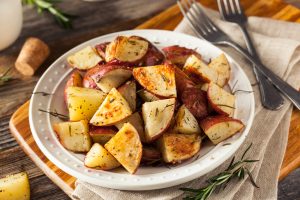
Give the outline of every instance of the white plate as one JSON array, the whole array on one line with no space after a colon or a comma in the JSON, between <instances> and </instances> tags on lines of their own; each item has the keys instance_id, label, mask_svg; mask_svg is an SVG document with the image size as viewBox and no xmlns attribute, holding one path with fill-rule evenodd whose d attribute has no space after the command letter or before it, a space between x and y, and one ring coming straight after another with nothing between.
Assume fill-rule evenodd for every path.
<instances>
[{"instance_id":1,"label":"white plate","mask_svg":"<svg viewBox=\"0 0 300 200\"><path fill-rule=\"evenodd\" d=\"M124 190L150 190L169 187L189 181L201 176L211 171L220 165L232 155L233 155L246 138L252 123L254 114L254 97L252 93L236 93L236 108L235 117L243 121L246 126L243 132L239 133L214 147L209 141L201 146L200 155L191 159L181 164L170 168L164 167L140 167L135 175L131 175L121 168L114 171L107 171L95 170L87 168L83 165L84 154L76 154L66 150L59 142L52 128L53 123L59 121L58 119L40 111L38 109L50 110L52 111L56 110L60 113L67 113L66 107L63 101L63 91L66 80L72 69L67 66L66 57L88 45L95 45L104 42L113 40L116 36L123 35L136 35L141 36L156 44L158 48L174 45L178 45L197 50L206 59L212 58L221 54L222 50L203 40L185 34L168 31L156 30L132 30L105 35L88 41L74 48L63 55L53 63L40 79L33 92L45 92L55 94L50 96L43 96L39 94L32 95L29 113L30 127L34 138L39 147L46 156L52 162L65 172L83 181L105 187ZM235 89L251 91L252 88L248 79L242 69L227 54L231 67L231 78L228 85L232 87L236 83Z\"/></svg>"}]
</instances>

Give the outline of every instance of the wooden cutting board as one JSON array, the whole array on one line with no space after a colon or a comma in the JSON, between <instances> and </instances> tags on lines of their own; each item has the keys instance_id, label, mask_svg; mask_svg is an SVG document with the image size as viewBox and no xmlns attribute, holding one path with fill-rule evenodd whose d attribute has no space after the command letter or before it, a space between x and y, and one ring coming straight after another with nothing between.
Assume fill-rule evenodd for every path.
<instances>
[{"instance_id":1,"label":"wooden cutting board","mask_svg":"<svg viewBox=\"0 0 300 200\"><path fill-rule=\"evenodd\" d=\"M45 157L36 144L32 136L30 131L28 118L29 100L17 110L13 115L10 121L10 128L12 133L20 145L26 153L43 172L68 195L70 196L74 189L76 179L70 175L64 172L57 167ZM263 16L271 18L296 22L300 22L300 10L279 0L242 0L243 6L247 15ZM281 171L279 179L281 179L287 175L296 168L300 166L300 111L294 109L291 122L288 145ZM172 30L175 28L182 18L178 6L175 5L137 27L139 29L159 29ZM206 0L200 2L204 5L211 8L216 9L217 6L214 0Z\"/></svg>"}]
</instances>

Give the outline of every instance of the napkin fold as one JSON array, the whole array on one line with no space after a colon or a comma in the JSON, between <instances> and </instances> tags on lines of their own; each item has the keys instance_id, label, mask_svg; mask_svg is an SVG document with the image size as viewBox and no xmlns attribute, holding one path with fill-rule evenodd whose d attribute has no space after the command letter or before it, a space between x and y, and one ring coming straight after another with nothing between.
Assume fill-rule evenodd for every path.
<instances>
[{"instance_id":1,"label":"napkin fold","mask_svg":"<svg viewBox=\"0 0 300 200\"><path fill-rule=\"evenodd\" d=\"M248 154L248 158L257 159L261 161L249 165L249 169L253 175L254 179L260 187L259 189L253 187L248 179L232 182L223 190L218 193L211 196L209 200L226 199L244 200L251 199L277 199L278 178L287 143L290 120L292 109L292 105L290 101L286 99L282 108L277 111L270 111L262 107L260 99L258 86L254 84L253 89L255 97L255 116L253 124L248 136L234 156L240 157L249 144L254 143ZM248 29L253 39L257 52L264 64L294 87L298 89L300 86L300 25L298 24L257 17L249 17L248 22ZM76 188L72 196L76 199L87 200L121 200L125 199L136 200L161 200L182 199L184 196L183 192L178 189L181 187L189 187L198 188L204 186L207 179L224 170L229 165L231 158L216 169L202 177L181 185L153 191L123 191L106 188L94 185L78 180L76 183ZM245 45L242 34L238 27L231 23L221 21L218 13L209 9L205 9L207 13L214 22L236 42L245 47ZM226 47L221 48L235 59L246 73L251 83L257 83L252 71L252 65L233 49ZM174 31L195 35L185 18Z\"/></svg>"}]
</instances>

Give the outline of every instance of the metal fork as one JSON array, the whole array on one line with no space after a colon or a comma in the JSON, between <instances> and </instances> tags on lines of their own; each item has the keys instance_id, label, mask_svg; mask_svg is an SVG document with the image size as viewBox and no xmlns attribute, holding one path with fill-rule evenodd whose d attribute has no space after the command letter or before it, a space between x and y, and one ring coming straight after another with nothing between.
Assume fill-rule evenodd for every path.
<instances>
[{"instance_id":1,"label":"metal fork","mask_svg":"<svg viewBox=\"0 0 300 200\"><path fill-rule=\"evenodd\" d=\"M210 20L198 4L193 0L182 0L184 1L176 0L183 14L189 22L197 35L214 44L219 45L225 45L230 46L237 50L240 53L249 61L254 65L256 65L257 69L270 81L284 94L288 97L295 106L300 110L300 92L299 92L288 84L266 67L256 58L249 54L247 50L244 49L236 43L234 42L220 29Z\"/></svg>"},{"instance_id":2,"label":"metal fork","mask_svg":"<svg viewBox=\"0 0 300 200\"><path fill-rule=\"evenodd\" d=\"M223 19L230 22L235 23L239 26L244 36L249 53L258 60L260 60L246 28L247 21L247 17L246 17L240 4L239 0L218 0L218 5L220 13ZM260 91L262 104L265 108L273 110L279 109L283 106L284 100L277 89L271 84L271 82L266 79L261 72L257 70L255 65L253 65L253 70L255 75L258 82L259 87Z\"/></svg>"}]
</instances>

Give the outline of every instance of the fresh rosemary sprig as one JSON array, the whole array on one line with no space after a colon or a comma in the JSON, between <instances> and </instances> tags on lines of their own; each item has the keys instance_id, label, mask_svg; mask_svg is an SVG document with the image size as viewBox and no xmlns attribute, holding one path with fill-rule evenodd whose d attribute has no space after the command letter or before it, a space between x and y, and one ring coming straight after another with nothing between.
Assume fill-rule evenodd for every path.
<instances>
[{"instance_id":1,"label":"fresh rosemary sprig","mask_svg":"<svg viewBox=\"0 0 300 200\"><path fill-rule=\"evenodd\" d=\"M207 181L208 185L204 187L199 189L185 188L181 188L181 191L182 190L189 193L185 198L184 196L184 200L205 200L218 188L222 188L224 189L227 185L233 178L244 179L246 173L247 173L251 182L253 186L259 188L255 182L250 172L246 166L247 163L250 163L260 161L258 160L254 160L244 159L245 156L247 152L248 152L252 145L252 142L247 149L245 151L242 156L240 160L234 163L235 157L233 157L227 169L224 171L211 178Z\"/></svg>"},{"instance_id":2,"label":"fresh rosemary sprig","mask_svg":"<svg viewBox=\"0 0 300 200\"><path fill-rule=\"evenodd\" d=\"M38 111L50 114L50 115L58 118L62 120L67 120L70 118L66 115L64 115L59 113L55 110L54 112L41 109L38 109Z\"/></svg>"},{"instance_id":3,"label":"fresh rosemary sprig","mask_svg":"<svg viewBox=\"0 0 300 200\"><path fill-rule=\"evenodd\" d=\"M4 84L5 82L9 81L12 77L8 75L9 71L13 68L8 68L0 77L0 86Z\"/></svg>"},{"instance_id":4,"label":"fresh rosemary sprig","mask_svg":"<svg viewBox=\"0 0 300 200\"><path fill-rule=\"evenodd\" d=\"M61 27L69 29L72 28L72 20L75 16L63 12L54 5L55 3L59 3L63 0L23 0L23 2L24 4L33 5L36 7L37 7L38 13L42 13L45 10L52 14L53 15L55 19Z\"/></svg>"}]
</instances>

